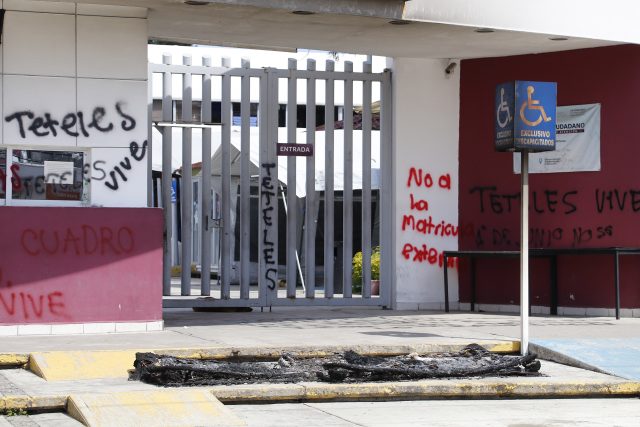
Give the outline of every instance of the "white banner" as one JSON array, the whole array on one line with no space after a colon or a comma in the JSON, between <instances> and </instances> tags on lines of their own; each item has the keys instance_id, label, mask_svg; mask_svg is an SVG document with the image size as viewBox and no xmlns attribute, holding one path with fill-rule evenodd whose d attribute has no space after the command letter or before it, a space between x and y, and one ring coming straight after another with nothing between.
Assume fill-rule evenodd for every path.
<instances>
[{"instance_id":1,"label":"white banner","mask_svg":"<svg viewBox=\"0 0 640 427\"><path fill-rule=\"evenodd\" d=\"M529 173L546 173L592 171L600 171L601 167L600 158L600 104L584 104L586 105L558 106L556 113L556 150L529 154ZM514 153L514 173L520 174L520 153Z\"/></svg>"}]
</instances>

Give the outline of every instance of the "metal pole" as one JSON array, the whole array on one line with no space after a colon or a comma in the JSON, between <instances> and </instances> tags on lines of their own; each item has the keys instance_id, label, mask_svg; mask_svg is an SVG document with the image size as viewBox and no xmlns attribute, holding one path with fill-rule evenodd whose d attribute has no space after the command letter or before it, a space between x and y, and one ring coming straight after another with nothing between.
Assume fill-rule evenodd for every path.
<instances>
[{"instance_id":1,"label":"metal pole","mask_svg":"<svg viewBox=\"0 0 640 427\"><path fill-rule=\"evenodd\" d=\"M172 190L172 128L166 127L162 129L162 176L161 180L162 196L162 202L164 222L164 235L165 237L163 251L163 295L167 296L171 295L171 268L174 263L174 259L177 255L177 251L173 250L173 238L178 235L173 230L173 223L176 214L174 212L176 204L172 202L171 194ZM162 119L169 122L173 121L172 77L172 73L166 70L163 75L162 110ZM172 64L172 57L168 54L163 54L163 64L168 65ZM7 200L10 200L10 195L7 195ZM151 145L151 138L147 143Z\"/></svg>"},{"instance_id":2,"label":"metal pole","mask_svg":"<svg viewBox=\"0 0 640 427\"><path fill-rule=\"evenodd\" d=\"M445 308L445 312L449 312L450 311L449 306L449 300L448 279L448 273L447 262L448 258L446 254L443 254L444 276L444 286Z\"/></svg>"},{"instance_id":3,"label":"metal pole","mask_svg":"<svg viewBox=\"0 0 640 427\"><path fill-rule=\"evenodd\" d=\"M305 269L306 278L305 280L306 288L305 297L311 299L315 298L316 274L315 246L316 228L316 207L315 202L316 198L315 187L315 158L309 155L306 159L306 199L304 225L304 247ZM306 122L306 143L315 147L316 107L316 80L311 72L307 81ZM307 59L307 71L316 71L316 62L312 59Z\"/></svg>"},{"instance_id":4,"label":"metal pole","mask_svg":"<svg viewBox=\"0 0 640 427\"><path fill-rule=\"evenodd\" d=\"M181 248L181 295L186 296L191 295L191 276L193 225L193 193L192 170L192 129L186 127L182 129L182 167L181 204L181 220L180 224L182 245ZM182 121L187 123L192 121L192 74L186 71L183 75L182 117ZM192 57L186 54L183 58L183 65L187 66L191 66L192 62Z\"/></svg>"},{"instance_id":5,"label":"metal pole","mask_svg":"<svg viewBox=\"0 0 640 427\"><path fill-rule=\"evenodd\" d=\"M520 293L521 329L521 346L520 350L522 356L528 354L529 334L529 271L529 256L528 239L529 241L528 222L529 188L528 179L528 152L524 150L521 154L521 232L520 283L521 284Z\"/></svg>"},{"instance_id":6,"label":"metal pole","mask_svg":"<svg viewBox=\"0 0 640 427\"><path fill-rule=\"evenodd\" d=\"M615 286L615 311L616 319L620 321L620 299L619 276L619 253L617 249L614 253L614 264Z\"/></svg>"},{"instance_id":7,"label":"metal pole","mask_svg":"<svg viewBox=\"0 0 640 427\"><path fill-rule=\"evenodd\" d=\"M250 93L251 91L249 74L241 76L241 128L240 132L241 136L240 165L241 174L240 181L240 299L250 299L250 243L251 221L250 194L251 188L250 177L251 173L250 168ZM242 59L241 65L244 70L250 69L250 63L249 59Z\"/></svg>"},{"instance_id":8,"label":"metal pole","mask_svg":"<svg viewBox=\"0 0 640 427\"><path fill-rule=\"evenodd\" d=\"M334 290L334 270L335 232L334 221L335 217L334 204L334 128L335 124L334 113L334 80L326 78L325 83L325 183L324 206L324 293L326 298L333 298ZM327 61L325 70L329 72L334 72L334 61Z\"/></svg>"},{"instance_id":9,"label":"metal pole","mask_svg":"<svg viewBox=\"0 0 640 427\"><path fill-rule=\"evenodd\" d=\"M296 168L297 162L296 157L291 156L287 158L287 191L286 196L281 184L280 187L283 199L284 207L287 218L286 231L287 252L286 272L287 294L287 298L295 298L297 282L296 275L296 263L303 289L306 292L303 275L299 259L297 246L298 226L298 211L296 190L297 184ZM288 64L288 68L290 71L290 76L288 80L287 119L287 143L297 143L297 85L298 81L294 74L297 69L297 59L289 59ZM291 207L290 211L288 208L289 204Z\"/></svg>"},{"instance_id":10,"label":"metal pole","mask_svg":"<svg viewBox=\"0 0 640 427\"><path fill-rule=\"evenodd\" d=\"M231 99L231 78L227 71L222 77L221 98L221 120L222 124L221 133L221 200L222 216L221 262L220 268L221 284L221 299L230 299L230 287L232 254L231 251L231 240L233 231L231 227L231 175L230 171L231 163L230 151L231 143L232 108ZM229 58L222 58L222 66L228 70L231 66L231 62Z\"/></svg>"},{"instance_id":11,"label":"metal pole","mask_svg":"<svg viewBox=\"0 0 640 427\"><path fill-rule=\"evenodd\" d=\"M212 128L202 128L202 192L200 220L201 224L201 296L209 296L211 293L211 275L212 239L211 216L213 203L212 196L212 147L211 143L212 139ZM210 74L205 74L202 76L201 121L207 123L212 122L212 108L211 103L212 83ZM202 62L205 67L212 67L212 62L210 57L203 57Z\"/></svg>"},{"instance_id":12,"label":"metal pole","mask_svg":"<svg viewBox=\"0 0 640 427\"><path fill-rule=\"evenodd\" d=\"M289 235L287 235L287 251L291 247L295 256L295 264L297 265L297 269L299 277L300 278L303 290L307 291L306 290L304 282L304 276L302 270L299 256L298 252L295 241L297 240L293 239L291 243L289 240ZM284 188L281 183L279 184L280 192L282 197L285 214L288 221L293 211L289 211L288 206L287 197L292 193L285 193ZM288 298L295 298L295 279L296 281L295 270L293 273L293 279L289 279L290 275L288 271L287 276L287 285L289 285L289 280L292 280L292 283L294 283L293 292L289 295L289 286L287 286L288 292ZM294 228L293 237L295 237L295 226ZM289 265L289 258L287 258L287 265ZM294 204L293 209L297 208ZM293 195L295 196L295 191L293 191ZM289 246L289 242L290 243L293 246ZM289 253L287 256L289 257Z\"/></svg>"}]
</instances>

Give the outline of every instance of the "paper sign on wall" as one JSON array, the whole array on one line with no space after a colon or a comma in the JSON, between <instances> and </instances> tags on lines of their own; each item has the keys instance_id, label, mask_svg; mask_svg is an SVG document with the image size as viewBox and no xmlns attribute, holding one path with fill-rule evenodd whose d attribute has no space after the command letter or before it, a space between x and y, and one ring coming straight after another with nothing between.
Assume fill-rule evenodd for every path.
<instances>
[{"instance_id":1,"label":"paper sign on wall","mask_svg":"<svg viewBox=\"0 0 640 427\"><path fill-rule=\"evenodd\" d=\"M44 174L47 184L73 184L74 170L74 162L54 161L44 161Z\"/></svg>"},{"instance_id":2,"label":"paper sign on wall","mask_svg":"<svg viewBox=\"0 0 640 427\"><path fill-rule=\"evenodd\" d=\"M601 170L600 155L600 104L584 104L586 105L558 106L556 113L557 117L556 130L556 150L548 152L530 153L529 158L529 173L547 173L593 171ZM520 174L520 153L514 153L513 161L514 173Z\"/></svg>"}]
</instances>

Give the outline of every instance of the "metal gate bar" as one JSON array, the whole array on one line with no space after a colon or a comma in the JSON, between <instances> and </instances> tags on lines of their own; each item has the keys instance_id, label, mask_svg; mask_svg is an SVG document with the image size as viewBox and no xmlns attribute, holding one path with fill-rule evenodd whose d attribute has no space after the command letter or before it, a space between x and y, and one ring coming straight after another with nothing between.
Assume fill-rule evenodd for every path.
<instances>
[{"instance_id":1,"label":"metal gate bar","mask_svg":"<svg viewBox=\"0 0 640 427\"><path fill-rule=\"evenodd\" d=\"M259 184L259 238L258 254L259 260L259 291L267 300L271 299L266 296L277 290L278 281L277 221L278 214L277 165L273 140L273 134L271 130L272 116L272 102L270 97L273 85L277 85L277 79L274 84L267 78L262 78L260 85L259 121L260 129ZM265 69L265 74L269 75L270 71Z\"/></svg>"},{"instance_id":2,"label":"metal gate bar","mask_svg":"<svg viewBox=\"0 0 640 427\"><path fill-rule=\"evenodd\" d=\"M315 298L315 240L316 230L315 219L316 215L315 206L315 156L308 156L306 162L306 195L304 236L305 248L305 272L306 298ZM315 153L316 108L316 79L310 75L307 79L306 128L307 133L306 138L306 143L311 145ZM316 65L314 59L307 59L307 71L315 71Z\"/></svg>"},{"instance_id":3,"label":"metal gate bar","mask_svg":"<svg viewBox=\"0 0 640 427\"><path fill-rule=\"evenodd\" d=\"M363 142L362 153L362 252L362 294L363 298L371 298L371 227L371 141L372 119L371 109L372 89L372 82L368 80L363 82L363 101L362 124L362 138ZM371 73L371 63L367 62L363 64L363 69L365 73Z\"/></svg>"},{"instance_id":4,"label":"metal gate bar","mask_svg":"<svg viewBox=\"0 0 640 427\"><path fill-rule=\"evenodd\" d=\"M172 219L172 202L171 198L172 184L172 128L168 127L161 128L163 136L163 148L162 157L163 161L162 170L162 200L164 223L163 274L163 295L171 295L171 278L172 256L171 250L173 217ZM173 122L172 81L172 74L170 70L167 70L162 73L163 78L162 117L163 121L168 122ZM171 64L171 55L163 55L163 64L167 65ZM151 133L148 138L150 145L153 145Z\"/></svg>"},{"instance_id":5,"label":"metal gate bar","mask_svg":"<svg viewBox=\"0 0 640 427\"><path fill-rule=\"evenodd\" d=\"M201 252L201 296L209 296L211 293L211 272L212 250L212 233L210 217L213 209L212 190L212 183L210 178L212 174L211 160L205 161L205 159L211 159L212 155L212 130L209 126L202 130L203 134L202 143L202 192L201 225L202 229ZM212 110L211 99L212 83L210 74L207 73L202 76L202 88L201 121L209 124L212 120ZM206 67L211 67L212 62L210 57L203 57L203 65Z\"/></svg>"},{"instance_id":6,"label":"metal gate bar","mask_svg":"<svg viewBox=\"0 0 640 427\"><path fill-rule=\"evenodd\" d=\"M380 122L381 179L380 200L381 223L380 236L380 278L381 282L380 291L380 297L390 305L394 297L392 283L393 272L395 268L394 255L392 248L395 242L392 235L391 228L394 223L393 208L393 173L392 162L393 156L392 133L392 83L390 71L386 70L383 74L381 83Z\"/></svg>"},{"instance_id":7,"label":"metal gate bar","mask_svg":"<svg viewBox=\"0 0 640 427\"><path fill-rule=\"evenodd\" d=\"M240 204L240 299L248 299L250 295L250 183L250 77L244 74L241 78L241 151ZM250 68L250 63L248 59L243 59L241 66L245 70Z\"/></svg>"},{"instance_id":8,"label":"metal gate bar","mask_svg":"<svg viewBox=\"0 0 640 427\"><path fill-rule=\"evenodd\" d=\"M266 155L266 164L261 160L261 168L271 185L266 185L265 181L261 180L260 188L269 194L273 203L272 220L267 234L273 243L273 264L270 264L268 257L266 260L267 269L264 277L267 287L265 294L267 305L272 306L277 298L278 289L280 281L278 276L279 254L278 228L279 216L279 188L278 161L276 145L278 138L278 114L279 110L278 97L278 92L279 80L275 73L275 69L270 68L266 70L267 72L267 82L268 86L267 107L268 112L267 119L268 137L264 151ZM269 208L269 199L263 200L261 197L260 202L262 209ZM274 276L269 276L271 271ZM268 172L271 167L272 173Z\"/></svg>"},{"instance_id":9,"label":"metal gate bar","mask_svg":"<svg viewBox=\"0 0 640 427\"><path fill-rule=\"evenodd\" d=\"M221 272L221 298L226 300L230 298L231 249L231 206L230 187L231 183L230 174L230 166L231 160L230 156L231 134L231 77L229 73L223 73L222 78L221 105L221 119L222 125L221 130L222 134L221 143L221 167L222 217ZM226 69L230 69L230 58L222 58L222 66Z\"/></svg>"},{"instance_id":10,"label":"metal gate bar","mask_svg":"<svg viewBox=\"0 0 640 427\"><path fill-rule=\"evenodd\" d=\"M181 196L181 236L182 240L181 255L181 294L186 296L191 295L191 273L192 247L191 243L193 220L193 207L192 162L192 128L185 126L182 130L182 175ZM183 73L182 117L182 121L189 124L192 120L192 74L188 72ZM190 66L192 61L190 56L183 56L183 65Z\"/></svg>"},{"instance_id":11,"label":"metal gate bar","mask_svg":"<svg viewBox=\"0 0 640 427\"><path fill-rule=\"evenodd\" d=\"M287 242L287 263L286 270L287 298L294 298L296 295L296 287L297 281L296 270L298 261L297 256L297 239L298 207L296 191L297 186L296 173L297 157L291 156L287 158L287 226L286 230ZM293 77L293 71L297 69L297 61L294 59L289 59L288 66L290 73L288 80L287 119L287 143L297 143L297 79Z\"/></svg>"},{"instance_id":12,"label":"metal gate bar","mask_svg":"<svg viewBox=\"0 0 640 427\"><path fill-rule=\"evenodd\" d=\"M345 72L348 73L348 77L344 79L344 113L343 117L344 129L344 179L343 202L343 298L352 298L352 264L353 242L353 80L349 77L353 70L353 64L347 61L344 66Z\"/></svg>"},{"instance_id":13,"label":"metal gate bar","mask_svg":"<svg viewBox=\"0 0 640 427\"><path fill-rule=\"evenodd\" d=\"M324 207L324 292L326 298L332 298L334 293L334 182L334 79L327 79L325 85L325 184ZM334 71L334 61L327 61L325 70L330 72Z\"/></svg>"}]
</instances>

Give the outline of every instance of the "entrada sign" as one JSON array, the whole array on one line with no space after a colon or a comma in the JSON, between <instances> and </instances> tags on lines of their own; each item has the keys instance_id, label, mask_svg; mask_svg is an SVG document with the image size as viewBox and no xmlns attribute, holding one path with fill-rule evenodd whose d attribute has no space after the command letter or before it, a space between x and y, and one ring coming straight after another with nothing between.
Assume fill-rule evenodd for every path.
<instances>
[{"instance_id":1,"label":"entrada sign","mask_svg":"<svg viewBox=\"0 0 640 427\"><path fill-rule=\"evenodd\" d=\"M556 113L556 102L557 86L555 82L514 81L497 85L495 96L495 147L497 151L550 151L555 150Z\"/></svg>"},{"instance_id":2,"label":"entrada sign","mask_svg":"<svg viewBox=\"0 0 640 427\"><path fill-rule=\"evenodd\" d=\"M277 143L277 156L313 156L313 145L309 144L282 143L281 143Z\"/></svg>"}]
</instances>

